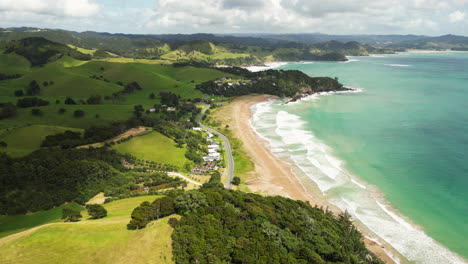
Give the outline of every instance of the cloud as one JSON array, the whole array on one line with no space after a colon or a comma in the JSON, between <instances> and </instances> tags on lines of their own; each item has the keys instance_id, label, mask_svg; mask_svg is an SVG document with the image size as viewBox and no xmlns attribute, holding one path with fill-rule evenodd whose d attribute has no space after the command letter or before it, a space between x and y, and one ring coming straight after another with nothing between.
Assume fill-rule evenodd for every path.
<instances>
[{"instance_id":1,"label":"cloud","mask_svg":"<svg viewBox=\"0 0 468 264\"><path fill-rule=\"evenodd\" d=\"M22 0L0 0L0 12L14 12L29 13L41 15L59 16L72 17L88 17L97 14L99 11L99 6L91 0Z\"/></svg>"},{"instance_id":2,"label":"cloud","mask_svg":"<svg viewBox=\"0 0 468 264\"><path fill-rule=\"evenodd\" d=\"M333 34L416 34L437 35L449 33L467 35L468 29L463 23L451 24L465 20L464 10L468 10L468 0L396 0L386 1L364 0L205 0L135 0L131 1L115 0L0 0L0 15L2 19L0 26L30 26L114 32L155 34L162 33L195 33L200 32L221 33L302 33L319 32Z\"/></svg>"},{"instance_id":3,"label":"cloud","mask_svg":"<svg viewBox=\"0 0 468 264\"><path fill-rule=\"evenodd\" d=\"M457 10L458 11L455 11L449 14L449 18L450 22L454 23L462 21L465 19L465 13Z\"/></svg>"}]
</instances>

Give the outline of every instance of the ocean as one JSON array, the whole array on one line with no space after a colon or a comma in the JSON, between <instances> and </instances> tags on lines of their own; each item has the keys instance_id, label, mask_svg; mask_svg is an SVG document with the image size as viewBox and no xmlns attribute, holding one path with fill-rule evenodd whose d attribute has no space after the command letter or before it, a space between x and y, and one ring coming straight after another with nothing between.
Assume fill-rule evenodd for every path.
<instances>
[{"instance_id":1,"label":"ocean","mask_svg":"<svg viewBox=\"0 0 468 264\"><path fill-rule=\"evenodd\" d=\"M296 165L301 174L314 181L327 200L338 207L349 212L356 221L360 222L411 262L418 263L467 263L468 251L468 53L448 53L405 53L364 57L350 57L348 62L319 62L289 63L278 68L300 70L311 76L324 76L337 77L345 86L357 88L359 92L315 95L298 102L287 104L278 99L254 105L251 124L258 134L267 141L270 148L275 155Z\"/></svg>"}]
</instances>

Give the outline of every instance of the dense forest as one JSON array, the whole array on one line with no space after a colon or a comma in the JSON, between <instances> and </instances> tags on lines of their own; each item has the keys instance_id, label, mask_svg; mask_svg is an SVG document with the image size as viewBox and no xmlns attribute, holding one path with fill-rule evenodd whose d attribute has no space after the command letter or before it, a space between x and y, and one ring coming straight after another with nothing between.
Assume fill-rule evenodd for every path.
<instances>
[{"instance_id":1,"label":"dense forest","mask_svg":"<svg viewBox=\"0 0 468 264\"><path fill-rule=\"evenodd\" d=\"M194 263L356 263L384 263L368 251L363 242L362 234L353 226L349 214L345 213L335 217L330 211L311 206L307 203L282 197L264 197L259 195L223 189L222 185L211 182L199 190L183 191L171 191L162 199L157 199L152 203L144 202L132 212L132 219L128 225L128 229L142 229L151 221L176 213L184 216L178 221L174 218L170 218L169 223L176 228L172 236L174 260L177 264Z\"/></svg>"}]
</instances>

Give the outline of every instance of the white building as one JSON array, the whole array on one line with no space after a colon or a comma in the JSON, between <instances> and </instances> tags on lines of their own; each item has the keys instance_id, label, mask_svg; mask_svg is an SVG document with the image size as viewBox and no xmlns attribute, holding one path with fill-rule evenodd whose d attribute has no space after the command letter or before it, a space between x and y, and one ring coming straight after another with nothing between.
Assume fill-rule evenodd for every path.
<instances>
[{"instance_id":1,"label":"white building","mask_svg":"<svg viewBox=\"0 0 468 264\"><path fill-rule=\"evenodd\" d=\"M199 127L193 127L192 129L196 131L200 131L203 130Z\"/></svg>"}]
</instances>

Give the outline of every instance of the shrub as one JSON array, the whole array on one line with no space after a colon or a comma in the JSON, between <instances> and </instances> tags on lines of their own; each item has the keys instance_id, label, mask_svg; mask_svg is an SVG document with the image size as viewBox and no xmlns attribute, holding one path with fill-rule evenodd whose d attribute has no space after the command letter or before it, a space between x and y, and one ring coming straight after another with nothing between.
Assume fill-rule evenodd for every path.
<instances>
[{"instance_id":1,"label":"shrub","mask_svg":"<svg viewBox=\"0 0 468 264\"><path fill-rule=\"evenodd\" d=\"M20 97L24 95L24 94L23 90L16 90L14 93L14 94L16 97Z\"/></svg>"},{"instance_id":2,"label":"shrub","mask_svg":"<svg viewBox=\"0 0 468 264\"><path fill-rule=\"evenodd\" d=\"M32 109L31 110L31 114L35 116L42 116L43 114L43 113L40 109L34 108Z\"/></svg>"},{"instance_id":3,"label":"shrub","mask_svg":"<svg viewBox=\"0 0 468 264\"><path fill-rule=\"evenodd\" d=\"M232 184L237 185L241 184L239 183L241 182L239 177L234 177L232 181Z\"/></svg>"},{"instance_id":4,"label":"shrub","mask_svg":"<svg viewBox=\"0 0 468 264\"><path fill-rule=\"evenodd\" d=\"M84 117L85 113L83 110L75 110L73 115L75 118L79 118Z\"/></svg>"},{"instance_id":5,"label":"shrub","mask_svg":"<svg viewBox=\"0 0 468 264\"><path fill-rule=\"evenodd\" d=\"M62 219L66 220L64 221L67 222L79 222L82 217L80 211L74 209L68 208L64 208L62 211Z\"/></svg>"},{"instance_id":6,"label":"shrub","mask_svg":"<svg viewBox=\"0 0 468 264\"><path fill-rule=\"evenodd\" d=\"M107 216L107 211L102 205L98 204L89 204L85 206L87 207L86 208L88 212L88 213L91 217L91 219L99 219Z\"/></svg>"},{"instance_id":7,"label":"shrub","mask_svg":"<svg viewBox=\"0 0 468 264\"><path fill-rule=\"evenodd\" d=\"M67 97L64 103L68 105L76 105L76 103L72 98L68 97Z\"/></svg>"}]
</instances>

